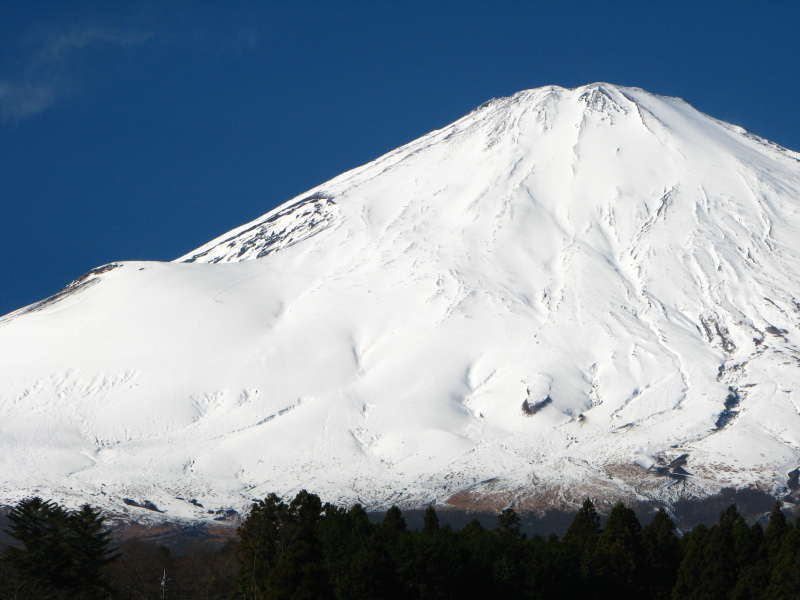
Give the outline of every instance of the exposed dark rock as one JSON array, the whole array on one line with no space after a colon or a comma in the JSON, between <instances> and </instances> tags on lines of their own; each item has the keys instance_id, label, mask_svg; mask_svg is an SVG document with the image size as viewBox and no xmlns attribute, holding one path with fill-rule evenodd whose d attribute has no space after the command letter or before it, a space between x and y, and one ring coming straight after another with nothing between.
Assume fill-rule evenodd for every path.
<instances>
[{"instance_id":1,"label":"exposed dark rock","mask_svg":"<svg viewBox=\"0 0 800 600\"><path fill-rule=\"evenodd\" d=\"M78 286L90 278L110 271L114 269L124 266L116 263L111 263L109 264L94 268L70 283L65 288L65 290L71 288Z\"/></svg>"},{"instance_id":2,"label":"exposed dark rock","mask_svg":"<svg viewBox=\"0 0 800 600\"><path fill-rule=\"evenodd\" d=\"M713 343L714 339L718 337L723 349L726 353L731 353L736 350L736 346L730 337L729 331L725 325L720 323L719 318L716 314L706 316L701 316L700 321L707 339L709 343Z\"/></svg>"},{"instance_id":3,"label":"exposed dark rock","mask_svg":"<svg viewBox=\"0 0 800 600\"><path fill-rule=\"evenodd\" d=\"M522 411L527 415L534 415L552 402L552 398L548 395L546 398L533 404L529 403L527 399L523 401L522 406Z\"/></svg>"},{"instance_id":4,"label":"exposed dark rock","mask_svg":"<svg viewBox=\"0 0 800 600\"><path fill-rule=\"evenodd\" d=\"M225 521L237 518L238 516L238 511L231 509L219 509L214 511L209 510L208 513L218 515L213 518L214 521Z\"/></svg>"},{"instance_id":5,"label":"exposed dark rock","mask_svg":"<svg viewBox=\"0 0 800 600\"><path fill-rule=\"evenodd\" d=\"M739 405L741 398L737 390L731 386L729 389L730 393L726 398L723 411L719 415L715 425L715 429L720 430L731 421L739 412L733 409Z\"/></svg>"},{"instance_id":6,"label":"exposed dark rock","mask_svg":"<svg viewBox=\"0 0 800 600\"><path fill-rule=\"evenodd\" d=\"M794 491L800 489L800 469L795 469L788 473L788 477L787 486L790 490Z\"/></svg>"},{"instance_id":7,"label":"exposed dark rock","mask_svg":"<svg viewBox=\"0 0 800 600\"><path fill-rule=\"evenodd\" d=\"M78 278L71 282L61 290L55 294L38 302L33 304L26 308L22 309L20 314L26 314L39 311L67 297L96 284L99 280L97 276L112 270L124 266L116 263L112 263L91 270Z\"/></svg>"},{"instance_id":8,"label":"exposed dark rock","mask_svg":"<svg viewBox=\"0 0 800 600\"><path fill-rule=\"evenodd\" d=\"M194 262L201 259L224 244L229 248L234 248L241 243L237 257L254 250L258 251L256 258L261 258L271 253L309 238L332 225L336 213L334 201L327 194L319 193L302 199L287 207L274 213L264 220L259 222L216 245L185 260L184 262ZM208 262L216 263L226 259L217 256Z\"/></svg>"},{"instance_id":9,"label":"exposed dark rock","mask_svg":"<svg viewBox=\"0 0 800 600\"><path fill-rule=\"evenodd\" d=\"M767 332L773 335L778 336L782 336L788 333L789 332L785 329L780 329L774 326L770 325L764 330Z\"/></svg>"},{"instance_id":10,"label":"exposed dark rock","mask_svg":"<svg viewBox=\"0 0 800 600\"><path fill-rule=\"evenodd\" d=\"M123 498L123 503L129 506L150 510L156 512L163 513L155 504L148 500L146 500L140 503L136 501L129 498Z\"/></svg>"},{"instance_id":11,"label":"exposed dark rock","mask_svg":"<svg viewBox=\"0 0 800 600\"><path fill-rule=\"evenodd\" d=\"M656 460L658 466L652 467L650 469L656 476L669 478L680 481L684 480L693 474L682 468L688 463L688 454L682 454L668 463L668 465L663 457L658 457Z\"/></svg>"}]
</instances>

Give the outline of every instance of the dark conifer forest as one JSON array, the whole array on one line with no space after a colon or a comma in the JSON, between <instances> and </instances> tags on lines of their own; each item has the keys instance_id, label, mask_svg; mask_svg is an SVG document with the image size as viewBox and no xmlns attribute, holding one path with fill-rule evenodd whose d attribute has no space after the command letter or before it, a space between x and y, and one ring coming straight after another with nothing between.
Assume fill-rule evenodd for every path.
<instances>
[{"instance_id":1,"label":"dark conifer forest","mask_svg":"<svg viewBox=\"0 0 800 600\"><path fill-rule=\"evenodd\" d=\"M776 503L765 526L747 523L733 504L723 511L715 525L699 525L680 537L667 513L661 509L644 527L631 509L618 502L603 524L591 500L585 501L562 538L523 535L519 516L510 508L499 514L494 529L487 529L475 519L458 531L441 524L433 506L426 510L421 529L410 530L400 509L393 507L374 523L360 505L347 508L322 503L316 495L303 491L288 503L273 495L253 504L235 539L221 548L191 550L178 555L153 543L131 540L114 545L100 511L88 505L71 512L55 503L34 498L20 502L10 513L7 533L13 541L0 558L0 600L190 599L197 600L337 600L563 599L784 600L800 598L800 522L792 525Z\"/></svg>"}]
</instances>

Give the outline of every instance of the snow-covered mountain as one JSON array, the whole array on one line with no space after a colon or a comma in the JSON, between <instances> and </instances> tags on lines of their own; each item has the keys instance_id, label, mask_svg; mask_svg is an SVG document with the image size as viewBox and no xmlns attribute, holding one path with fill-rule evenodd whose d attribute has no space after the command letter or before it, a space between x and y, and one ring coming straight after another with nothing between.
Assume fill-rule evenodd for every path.
<instances>
[{"instance_id":1,"label":"snow-covered mountain","mask_svg":"<svg viewBox=\"0 0 800 600\"><path fill-rule=\"evenodd\" d=\"M436 502L461 507L543 508L568 505L585 497L665 500L713 494L725 486L756 487L778 495L797 487L800 439L800 155L700 113L681 100L604 83L571 90L549 86L490 101L458 121L294 198L274 211L170 263L119 262L91 271L55 296L0 318L0 501L10 502L35 492L115 507L151 501L170 517L203 517L219 509L244 507L250 499L307 488L332 501L407 506Z\"/></svg>"}]
</instances>

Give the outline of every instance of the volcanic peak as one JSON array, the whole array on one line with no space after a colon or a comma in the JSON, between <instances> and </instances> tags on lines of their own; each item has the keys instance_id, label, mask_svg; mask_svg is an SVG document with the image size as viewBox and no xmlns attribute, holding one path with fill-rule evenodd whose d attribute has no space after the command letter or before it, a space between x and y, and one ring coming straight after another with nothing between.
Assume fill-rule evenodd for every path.
<instances>
[{"instance_id":1,"label":"volcanic peak","mask_svg":"<svg viewBox=\"0 0 800 600\"><path fill-rule=\"evenodd\" d=\"M800 335L799 156L700 113L682 101L604 83L569 90L552 86L493 101L459 120L325 183L171 263L121 263L85 278L58 295L0 321L0 469L11 476L0 484L0 494L10 501L35 489L128 507L123 498L152 502L170 515L205 516L182 498L195 498L207 508L239 507L270 492L292 494L305 487L333 501L418 506L432 502L540 508L596 498L667 502L716 493L723 487L755 487L782 495L800 462Z\"/></svg>"}]
</instances>

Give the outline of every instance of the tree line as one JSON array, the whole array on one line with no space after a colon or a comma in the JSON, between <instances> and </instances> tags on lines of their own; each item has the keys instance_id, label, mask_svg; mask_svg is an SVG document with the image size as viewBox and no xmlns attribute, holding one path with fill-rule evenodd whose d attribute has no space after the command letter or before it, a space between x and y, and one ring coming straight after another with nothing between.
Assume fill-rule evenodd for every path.
<instances>
[{"instance_id":1,"label":"tree line","mask_svg":"<svg viewBox=\"0 0 800 600\"><path fill-rule=\"evenodd\" d=\"M715 525L699 525L680 538L669 515L662 509L643 527L633 510L618 502L603 525L592 501L586 500L563 536L526 536L513 509L502 510L493 529L485 528L475 519L458 531L441 524L433 506L426 509L421 530L411 530L398 507L391 507L379 522L372 522L361 505L346 508L323 502L316 495L303 491L286 503L274 494L254 504L238 531L238 538L220 550L201 550L175 556L164 547L133 540L113 548L100 511L87 505L72 513L52 502L34 498L19 503L10 514L8 532L15 542L0 558L0 600L143 599L244 600L432 600L504 598L513 599L580 598L584 599L781 600L800 597L800 523L790 524L777 502L766 525L747 524L733 504L723 511Z\"/></svg>"}]
</instances>

